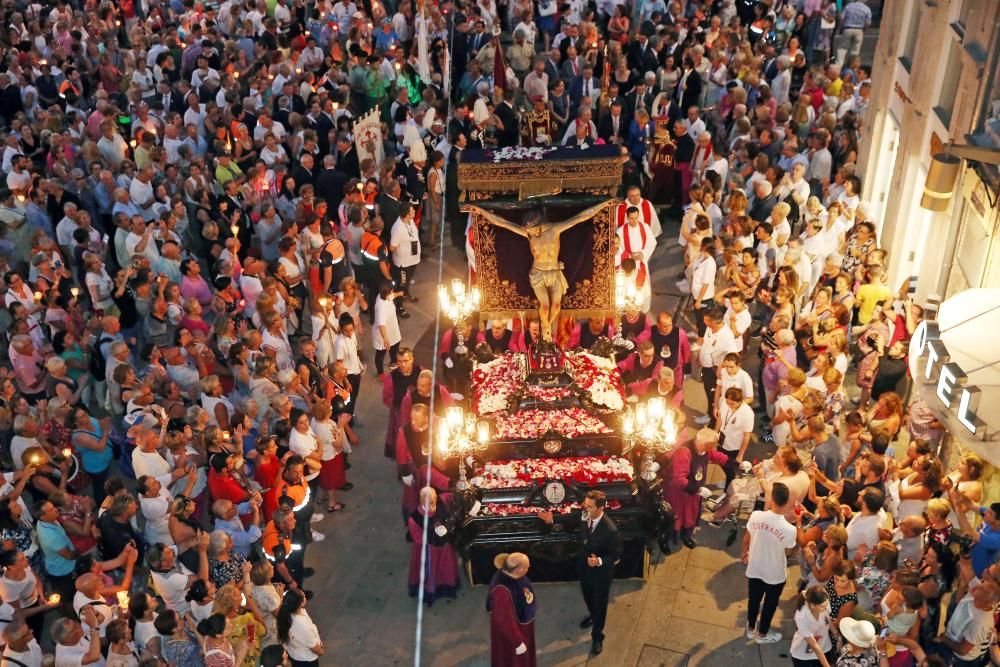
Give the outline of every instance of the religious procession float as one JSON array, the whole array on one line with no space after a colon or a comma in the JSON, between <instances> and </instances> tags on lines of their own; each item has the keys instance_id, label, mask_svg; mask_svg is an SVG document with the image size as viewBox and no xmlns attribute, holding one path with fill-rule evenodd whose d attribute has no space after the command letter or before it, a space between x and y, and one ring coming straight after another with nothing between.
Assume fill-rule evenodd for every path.
<instances>
[{"instance_id":1,"label":"religious procession float","mask_svg":"<svg viewBox=\"0 0 1000 667\"><path fill-rule=\"evenodd\" d=\"M434 439L448 473L457 480L455 540L466 561L472 583L487 583L493 575L495 555L519 550L531 556L533 579L555 581L577 579L575 556L580 547L582 501L589 490L602 490L608 498L607 510L623 536L624 552L615 572L619 578L644 577L656 542L672 528L672 513L662 497L655 458L674 445L676 415L659 399L630 404L614 356L622 341L601 337L587 349L565 349L553 341L552 332L560 317L614 317L620 314L616 290L614 254L616 189L622 178L618 147L596 146L591 148L507 151L465 151L459 174L470 217L478 273L474 295L462 296L460 284L440 291L444 313L458 325L467 317L487 319L535 316L541 321L541 335L523 351L495 354L483 344L467 353L472 362L465 407L450 407ZM551 525L538 517L540 512L553 513Z\"/></svg>"}]
</instances>

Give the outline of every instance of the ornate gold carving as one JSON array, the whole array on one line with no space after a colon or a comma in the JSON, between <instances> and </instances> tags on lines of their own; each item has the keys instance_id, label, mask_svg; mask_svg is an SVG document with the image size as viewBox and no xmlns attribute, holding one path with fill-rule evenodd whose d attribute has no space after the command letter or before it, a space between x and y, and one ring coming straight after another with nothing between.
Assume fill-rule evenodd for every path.
<instances>
[{"instance_id":1,"label":"ornate gold carving","mask_svg":"<svg viewBox=\"0 0 1000 667\"><path fill-rule=\"evenodd\" d=\"M511 161L495 163L464 163L459 165L459 188L472 194L476 191L496 193L501 192L518 192L520 183L525 180L562 180L564 191L593 188L608 188L617 189L621 182L622 164L619 158L614 159Z\"/></svg>"}]
</instances>

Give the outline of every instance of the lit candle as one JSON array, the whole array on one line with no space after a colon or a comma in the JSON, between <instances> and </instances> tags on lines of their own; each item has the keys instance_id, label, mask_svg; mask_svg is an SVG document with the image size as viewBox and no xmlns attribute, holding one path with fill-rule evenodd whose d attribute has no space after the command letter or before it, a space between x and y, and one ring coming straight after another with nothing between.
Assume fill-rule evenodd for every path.
<instances>
[{"instance_id":1,"label":"lit candle","mask_svg":"<svg viewBox=\"0 0 1000 667\"><path fill-rule=\"evenodd\" d=\"M463 409L459 406L453 406L446 409L446 419L450 428L457 428L461 426L464 420Z\"/></svg>"},{"instance_id":2,"label":"lit candle","mask_svg":"<svg viewBox=\"0 0 1000 667\"><path fill-rule=\"evenodd\" d=\"M396 62L395 65L396 70L399 71L401 70L401 64L398 62Z\"/></svg>"},{"instance_id":3,"label":"lit candle","mask_svg":"<svg viewBox=\"0 0 1000 667\"><path fill-rule=\"evenodd\" d=\"M479 421L476 426L477 426L477 439L480 444L486 444L489 439L489 423L485 421Z\"/></svg>"},{"instance_id":4,"label":"lit candle","mask_svg":"<svg viewBox=\"0 0 1000 667\"><path fill-rule=\"evenodd\" d=\"M120 20L116 20L115 24L119 27L121 26L121 22Z\"/></svg>"},{"instance_id":5,"label":"lit candle","mask_svg":"<svg viewBox=\"0 0 1000 667\"><path fill-rule=\"evenodd\" d=\"M69 448L63 448L62 453L63 457L69 459L72 455L72 450Z\"/></svg>"},{"instance_id":6,"label":"lit candle","mask_svg":"<svg viewBox=\"0 0 1000 667\"><path fill-rule=\"evenodd\" d=\"M80 289L81 288L73 286L75 287L71 287L70 291L73 298L77 298L79 295Z\"/></svg>"},{"instance_id":7,"label":"lit candle","mask_svg":"<svg viewBox=\"0 0 1000 667\"><path fill-rule=\"evenodd\" d=\"M329 303L329 299L326 297L320 297L319 300L320 306L324 309L326 309Z\"/></svg>"},{"instance_id":8,"label":"lit candle","mask_svg":"<svg viewBox=\"0 0 1000 667\"><path fill-rule=\"evenodd\" d=\"M56 605L60 603L61 597L59 593L52 593L48 598L48 603L51 605Z\"/></svg>"},{"instance_id":9,"label":"lit candle","mask_svg":"<svg viewBox=\"0 0 1000 667\"><path fill-rule=\"evenodd\" d=\"M119 607L123 611L127 610L129 603L129 594L125 591L118 591L116 595Z\"/></svg>"},{"instance_id":10,"label":"lit candle","mask_svg":"<svg viewBox=\"0 0 1000 667\"><path fill-rule=\"evenodd\" d=\"M130 146L134 149L135 149L137 145L137 143L135 139L133 139L132 141L131 139Z\"/></svg>"},{"instance_id":11,"label":"lit candle","mask_svg":"<svg viewBox=\"0 0 1000 667\"><path fill-rule=\"evenodd\" d=\"M38 291L35 291L33 296L34 296L35 301L39 302L42 300L43 296L42 292Z\"/></svg>"},{"instance_id":12,"label":"lit candle","mask_svg":"<svg viewBox=\"0 0 1000 667\"><path fill-rule=\"evenodd\" d=\"M226 431L223 431L222 434L224 440L228 440L230 437L230 432Z\"/></svg>"},{"instance_id":13,"label":"lit candle","mask_svg":"<svg viewBox=\"0 0 1000 667\"><path fill-rule=\"evenodd\" d=\"M237 236L239 232L239 226L235 224L230 227L231 232L233 236Z\"/></svg>"},{"instance_id":14,"label":"lit candle","mask_svg":"<svg viewBox=\"0 0 1000 667\"><path fill-rule=\"evenodd\" d=\"M235 79L238 79L240 75L240 73L235 71L233 75Z\"/></svg>"}]
</instances>

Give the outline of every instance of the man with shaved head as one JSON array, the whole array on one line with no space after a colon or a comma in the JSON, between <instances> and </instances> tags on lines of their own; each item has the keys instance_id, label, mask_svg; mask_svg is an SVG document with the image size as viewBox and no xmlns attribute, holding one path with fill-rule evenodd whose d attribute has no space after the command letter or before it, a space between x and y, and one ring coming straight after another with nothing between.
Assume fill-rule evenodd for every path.
<instances>
[{"instance_id":1,"label":"man with shaved head","mask_svg":"<svg viewBox=\"0 0 1000 667\"><path fill-rule=\"evenodd\" d=\"M526 576L530 567L530 560L523 552L497 555L494 562L498 569L491 582L486 608L491 617L491 654L493 665L534 666L536 662L534 619L537 610L532 582Z\"/></svg>"}]
</instances>

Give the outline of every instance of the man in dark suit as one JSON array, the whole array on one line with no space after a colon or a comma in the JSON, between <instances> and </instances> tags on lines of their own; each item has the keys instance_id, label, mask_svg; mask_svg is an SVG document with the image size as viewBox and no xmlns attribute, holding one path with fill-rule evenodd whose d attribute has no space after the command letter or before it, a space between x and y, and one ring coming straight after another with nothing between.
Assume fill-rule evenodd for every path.
<instances>
[{"instance_id":1,"label":"man in dark suit","mask_svg":"<svg viewBox=\"0 0 1000 667\"><path fill-rule=\"evenodd\" d=\"M359 160L355 149L349 137L345 134L341 134L337 140L338 159L336 168L342 172L350 178L360 178L360 173Z\"/></svg>"},{"instance_id":2,"label":"man in dark suit","mask_svg":"<svg viewBox=\"0 0 1000 667\"><path fill-rule=\"evenodd\" d=\"M683 72L675 90L675 98L680 104L681 109L688 109L692 106L698 106L700 102L703 83L699 74L694 67L694 60L689 56L684 58L683 65Z\"/></svg>"},{"instance_id":3,"label":"man in dark suit","mask_svg":"<svg viewBox=\"0 0 1000 667\"><path fill-rule=\"evenodd\" d=\"M634 119L637 111L641 108L645 108L648 112L652 108L652 104L655 97L643 77L637 80L633 89L626 97L626 104L625 113L629 118Z\"/></svg>"},{"instance_id":4,"label":"man in dark suit","mask_svg":"<svg viewBox=\"0 0 1000 667\"><path fill-rule=\"evenodd\" d=\"M620 99L616 99L611 102L610 113L605 115L599 120L598 127L598 137L602 139L607 143L621 144L627 136L629 124L628 120L623 112L623 107Z\"/></svg>"},{"instance_id":5,"label":"man in dark suit","mask_svg":"<svg viewBox=\"0 0 1000 667\"><path fill-rule=\"evenodd\" d=\"M329 210L336 211L343 199L343 187L349 180L346 175L335 168L336 160L334 156L329 154L324 156L323 163L323 169L317 176L315 188L315 195L327 202Z\"/></svg>"},{"instance_id":6,"label":"man in dark suit","mask_svg":"<svg viewBox=\"0 0 1000 667\"><path fill-rule=\"evenodd\" d=\"M581 101L584 96L590 96L592 106L599 95L601 89L600 82L594 75L594 66L588 63L584 66L582 75L572 82L569 92L573 111L579 110Z\"/></svg>"},{"instance_id":7,"label":"man in dark suit","mask_svg":"<svg viewBox=\"0 0 1000 667\"><path fill-rule=\"evenodd\" d=\"M622 539L614 522L605 513L607 498L603 492L594 490L587 493L583 502L585 517L580 527L581 543L577 558L581 587L588 614L580 623L581 628L591 628L592 642L591 654L598 655L603 651L604 628L612 583L616 564L621 557L623 549ZM552 512L543 512L538 516L547 523L553 523Z\"/></svg>"},{"instance_id":8,"label":"man in dark suit","mask_svg":"<svg viewBox=\"0 0 1000 667\"><path fill-rule=\"evenodd\" d=\"M494 112L497 117L503 123L503 128L498 131L498 143L500 148L514 147L519 144L520 137L518 115L513 106L514 94L514 90L505 90L503 96L503 101L495 108Z\"/></svg>"}]
</instances>

